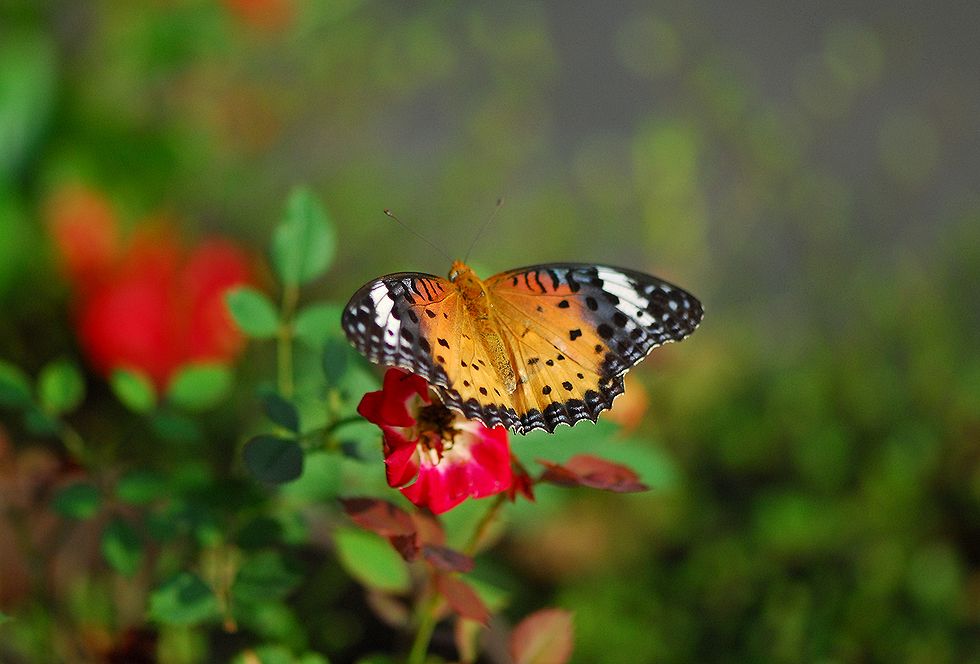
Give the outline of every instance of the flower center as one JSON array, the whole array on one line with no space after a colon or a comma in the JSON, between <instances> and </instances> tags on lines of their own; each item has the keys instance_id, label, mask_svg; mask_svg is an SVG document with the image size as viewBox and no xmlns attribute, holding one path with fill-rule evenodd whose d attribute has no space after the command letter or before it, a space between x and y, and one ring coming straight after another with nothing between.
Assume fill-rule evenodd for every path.
<instances>
[{"instance_id":1,"label":"flower center","mask_svg":"<svg viewBox=\"0 0 980 664\"><path fill-rule=\"evenodd\" d=\"M444 453L452 449L455 438L459 431L454 425L456 417L452 411L443 404L434 403L420 407L416 418L419 435L419 444L434 464L438 463Z\"/></svg>"}]
</instances>

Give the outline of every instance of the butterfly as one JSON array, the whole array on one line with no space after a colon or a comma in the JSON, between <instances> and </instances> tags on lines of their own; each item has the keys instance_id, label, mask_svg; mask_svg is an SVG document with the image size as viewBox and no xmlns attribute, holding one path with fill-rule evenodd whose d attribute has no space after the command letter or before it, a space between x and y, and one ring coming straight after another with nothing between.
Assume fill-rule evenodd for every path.
<instances>
[{"instance_id":1,"label":"butterfly","mask_svg":"<svg viewBox=\"0 0 980 664\"><path fill-rule=\"evenodd\" d=\"M684 339L698 328L704 308L693 295L652 275L604 265L569 263L541 264L503 272L483 281L463 261L454 261L447 279L419 272L394 273L368 282L355 293L342 314L342 327L353 346L371 362L402 368L426 379L447 406L490 427L500 424L521 434L540 428L552 433L559 424L573 425L583 420L594 421L624 390L623 376L659 345Z\"/></svg>"}]
</instances>

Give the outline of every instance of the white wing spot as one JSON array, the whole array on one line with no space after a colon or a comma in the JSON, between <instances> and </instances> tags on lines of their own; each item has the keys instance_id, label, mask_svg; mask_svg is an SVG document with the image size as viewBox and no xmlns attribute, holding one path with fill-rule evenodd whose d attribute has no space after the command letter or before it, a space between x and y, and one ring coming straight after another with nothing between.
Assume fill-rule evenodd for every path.
<instances>
[{"instance_id":1,"label":"white wing spot","mask_svg":"<svg viewBox=\"0 0 980 664\"><path fill-rule=\"evenodd\" d=\"M630 283L625 274L604 268L597 268L597 274L603 282L603 290L618 297L620 301L615 307L631 319L639 319L643 314L643 310L649 305L649 301L642 297Z\"/></svg>"}]
</instances>

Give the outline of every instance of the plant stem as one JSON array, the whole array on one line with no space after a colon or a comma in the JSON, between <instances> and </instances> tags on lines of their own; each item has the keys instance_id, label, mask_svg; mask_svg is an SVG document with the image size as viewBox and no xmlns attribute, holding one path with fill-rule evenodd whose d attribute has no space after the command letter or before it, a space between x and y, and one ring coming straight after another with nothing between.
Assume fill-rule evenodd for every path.
<instances>
[{"instance_id":1,"label":"plant stem","mask_svg":"<svg viewBox=\"0 0 980 664\"><path fill-rule=\"evenodd\" d=\"M477 525L470 539L464 548L462 552L468 556L472 556L496 518L507 497L507 493L499 493Z\"/></svg>"},{"instance_id":2,"label":"plant stem","mask_svg":"<svg viewBox=\"0 0 980 664\"><path fill-rule=\"evenodd\" d=\"M299 297L299 288L295 285L285 285L283 292L280 314L280 325L277 344L277 382L280 393L288 399L292 396L294 387L292 353L292 341L293 335L292 320Z\"/></svg>"},{"instance_id":3,"label":"plant stem","mask_svg":"<svg viewBox=\"0 0 980 664\"><path fill-rule=\"evenodd\" d=\"M419 613L419 625L406 664L424 664L427 654L429 644L437 622L436 613L440 600L439 596L433 588L431 594L420 608Z\"/></svg>"}]
</instances>

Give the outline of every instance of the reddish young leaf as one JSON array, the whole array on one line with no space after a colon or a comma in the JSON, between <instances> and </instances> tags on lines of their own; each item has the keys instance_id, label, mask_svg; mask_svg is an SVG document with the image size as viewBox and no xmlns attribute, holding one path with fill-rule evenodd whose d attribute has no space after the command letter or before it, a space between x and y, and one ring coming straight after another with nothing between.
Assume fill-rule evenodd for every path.
<instances>
[{"instance_id":1,"label":"reddish young leaf","mask_svg":"<svg viewBox=\"0 0 980 664\"><path fill-rule=\"evenodd\" d=\"M421 542L425 544L430 544L438 546L444 546L446 538L445 532L437 517L428 512L419 510L411 513L410 515L413 520Z\"/></svg>"},{"instance_id":2,"label":"reddish young leaf","mask_svg":"<svg viewBox=\"0 0 980 664\"><path fill-rule=\"evenodd\" d=\"M561 486L583 486L620 493L646 491L648 486L639 481L637 474L631 468L589 455L575 455L563 465L538 460L547 469L540 479Z\"/></svg>"},{"instance_id":3,"label":"reddish young leaf","mask_svg":"<svg viewBox=\"0 0 980 664\"><path fill-rule=\"evenodd\" d=\"M440 546L430 545L427 544L422 547L422 553L427 562L437 569L449 572L468 572L472 570L474 565L473 559L455 550Z\"/></svg>"},{"instance_id":4,"label":"reddish young leaf","mask_svg":"<svg viewBox=\"0 0 980 664\"><path fill-rule=\"evenodd\" d=\"M441 574L436 577L436 589L446 600L454 612L463 617L487 625L490 615L489 610L473 589L463 581L456 577L446 574Z\"/></svg>"},{"instance_id":5,"label":"reddish young leaf","mask_svg":"<svg viewBox=\"0 0 980 664\"><path fill-rule=\"evenodd\" d=\"M405 536L415 535L416 529L415 523L409 513L386 501L370 498L340 499L345 511L355 523L364 528L375 533L386 537Z\"/></svg>"},{"instance_id":6,"label":"reddish young leaf","mask_svg":"<svg viewBox=\"0 0 980 664\"><path fill-rule=\"evenodd\" d=\"M412 562L417 558L420 551L420 547L419 538L417 533L413 533L409 535L401 535L387 537L393 547L402 557L407 562Z\"/></svg>"},{"instance_id":7,"label":"reddish young leaf","mask_svg":"<svg viewBox=\"0 0 980 664\"><path fill-rule=\"evenodd\" d=\"M573 613L560 609L544 609L533 613L516 626L510 638L510 651L515 664L563 664L570 659L573 648Z\"/></svg>"}]
</instances>

